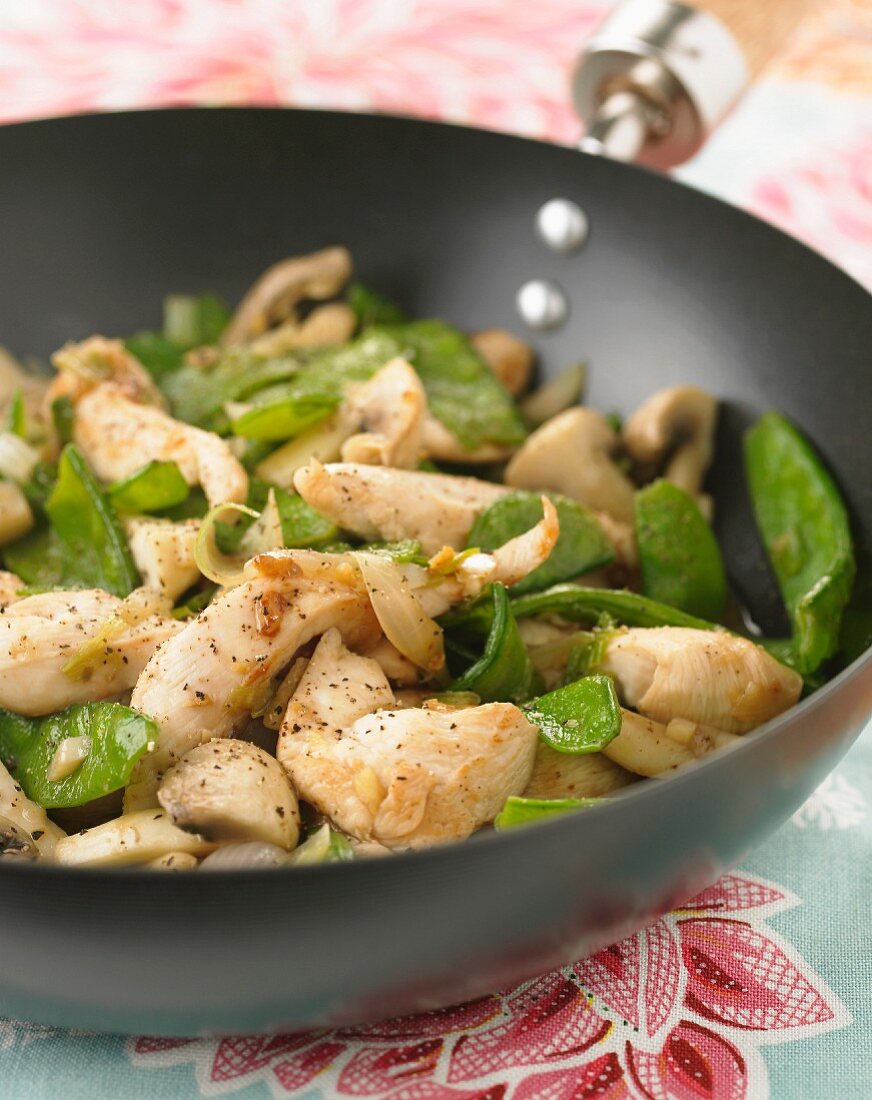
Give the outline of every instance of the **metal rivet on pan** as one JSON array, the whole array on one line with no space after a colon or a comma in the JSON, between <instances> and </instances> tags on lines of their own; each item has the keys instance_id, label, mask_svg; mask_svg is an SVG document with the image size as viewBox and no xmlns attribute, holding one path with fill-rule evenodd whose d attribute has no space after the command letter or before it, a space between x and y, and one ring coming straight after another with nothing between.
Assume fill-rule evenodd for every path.
<instances>
[{"instance_id":1,"label":"metal rivet on pan","mask_svg":"<svg viewBox=\"0 0 872 1100\"><path fill-rule=\"evenodd\" d=\"M589 225L587 214L574 202L568 199L556 198L545 203L538 211L536 217L536 229L541 240L553 251L561 253L569 253L580 247L588 237Z\"/></svg>"},{"instance_id":2,"label":"metal rivet on pan","mask_svg":"<svg viewBox=\"0 0 872 1100\"><path fill-rule=\"evenodd\" d=\"M541 330L556 328L566 320L569 310L568 300L562 289L554 282L542 279L533 279L521 286L516 295L516 308L521 318L530 328Z\"/></svg>"}]
</instances>

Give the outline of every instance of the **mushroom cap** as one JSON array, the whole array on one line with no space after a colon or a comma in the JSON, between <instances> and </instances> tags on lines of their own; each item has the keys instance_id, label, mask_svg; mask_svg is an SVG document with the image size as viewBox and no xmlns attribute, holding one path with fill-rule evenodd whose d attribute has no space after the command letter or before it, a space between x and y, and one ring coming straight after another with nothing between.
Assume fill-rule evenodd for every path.
<instances>
[{"instance_id":1,"label":"mushroom cap","mask_svg":"<svg viewBox=\"0 0 872 1100\"><path fill-rule=\"evenodd\" d=\"M233 739L217 739L193 748L166 774L158 789L158 800L176 826L196 832L212 841L265 841L289 850L296 844L299 833L299 810L296 796L282 767L275 758L251 743Z\"/></svg>"},{"instance_id":2,"label":"mushroom cap","mask_svg":"<svg viewBox=\"0 0 872 1100\"><path fill-rule=\"evenodd\" d=\"M622 437L627 451L636 462L648 466L659 464L668 459L664 472L665 478L692 495L698 493L712 459L718 402L710 393L696 386L680 385L659 391L646 400L623 425Z\"/></svg>"},{"instance_id":3,"label":"mushroom cap","mask_svg":"<svg viewBox=\"0 0 872 1100\"><path fill-rule=\"evenodd\" d=\"M616 465L611 458L619 443L618 437L606 419L599 413L589 408L578 406L566 410L545 423L530 435L508 464L505 473L506 484L519 488L557 491L591 508L606 512L623 522L633 522L634 484Z\"/></svg>"}]
</instances>

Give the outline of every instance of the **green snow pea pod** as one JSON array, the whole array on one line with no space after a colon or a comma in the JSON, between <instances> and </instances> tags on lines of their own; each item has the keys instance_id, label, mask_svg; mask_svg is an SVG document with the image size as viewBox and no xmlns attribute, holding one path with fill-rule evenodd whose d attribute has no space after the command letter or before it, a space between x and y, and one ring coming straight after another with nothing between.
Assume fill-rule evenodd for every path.
<instances>
[{"instance_id":1,"label":"green snow pea pod","mask_svg":"<svg viewBox=\"0 0 872 1100\"><path fill-rule=\"evenodd\" d=\"M47 808L73 807L85 804L124 787L129 780L133 767L160 733L157 723L139 712L117 703L99 702L73 706L59 713L39 718L29 718L0 710L0 756L28 797ZM50 778L59 747L74 738L75 746L85 755L79 764L58 779Z\"/></svg>"},{"instance_id":2,"label":"green snow pea pod","mask_svg":"<svg viewBox=\"0 0 872 1100\"><path fill-rule=\"evenodd\" d=\"M781 415L768 412L746 434L744 442L746 472L756 523L777 579L792 627L792 666L805 675L810 674L837 651L843 613L852 593L856 569L854 551L847 512L838 490L815 451L798 430Z\"/></svg>"},{"instance_id":3,"label":"green snow pea pod","mask_svg":"<svg viewBox=\"0 0 872 1100\"><path fill-rule=\"evenodd\" d=\"M113 505L120 511L130 513L152 513L177 506L187 499L190 489L177 464L171 461L152 460L135 473L109 486L107 493Z\"/></svg>"},{"instance_id":4,"label":"green snow pea pod","mask_svg":"<svg viewBox=\"0 0 872 1100\"><path fill-rule=\"evenodd\" d=\"M498 831L531 824L599 804L604 799L596 798L568 799L542 799L510 796L493 822Z\"/></svg>"},{"instance_id":5,"label":"green snow pea pod","mask_svg":"<svg viewBox=\"0 0 872 1100\"><path fill-rule=\"evenodd\" d=\"M492 589L492 621L482 656L462 675L452 683L449 690L454 691L473 692L485 702L510 700L516 702L529 698L535 687L537 677L518 630L504 585L495 584Z\"/></svg>"},{"instance_id":6,"label":"green snow pea pod","mask_svg":"<svg viewBox=\"0 0 872 1100\"><path fill-rule=\"evenodd\" d=\"M594 673L532 700L522 708L531 723L538 726L542 740L555 750L569 754L578 755L602 751L621 731L622 715L613 682L609 676Z\"/></svg>"},{"instance_id":7,"label":"green snow pea pod","mask_svg":"<svg viewBox=\"0 0 872 1100\"><path fill-rule=\"evenodd\" d=\"M660 480L639 491L635 497L635 529L638 546L644 595L693 615L717 621L724 612L728 594L727 582L720 550L711 528L691 496L668 481Z\"/></svg>"}]
</instances>

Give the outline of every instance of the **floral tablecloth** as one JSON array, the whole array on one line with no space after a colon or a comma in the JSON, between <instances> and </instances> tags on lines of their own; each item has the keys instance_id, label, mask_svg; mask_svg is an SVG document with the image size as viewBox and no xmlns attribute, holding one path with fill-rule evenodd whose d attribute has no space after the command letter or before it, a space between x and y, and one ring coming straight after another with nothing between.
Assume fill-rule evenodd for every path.
<instances>
[{"instance_id":1,"label":"floral tablecloth","mask_svg":"<svg viewBox=\"0 0 872 1100\"><path fill-rule=\"evenodd\" d=\"M757 850L740 869L640 934L573 966L457 1009L362 1029L270 1037L179 1040L85 1034L0 1019L0 1100L122 1100L228 1095L241 1098L365 1096L395 1100L766 1100L867 1100L872 1094L872 726L841 765L782 830ZM108 0L0 0L0 121L97 109L190 103L289 103L405 112L464 121L569 143L579 130L566 96L568 71L579 47L610 4L575 0L142 0L135 5ZM778 223L872 286L872 0L830 0L695 161L678 176Z\"/></svg>"}]
</instances>

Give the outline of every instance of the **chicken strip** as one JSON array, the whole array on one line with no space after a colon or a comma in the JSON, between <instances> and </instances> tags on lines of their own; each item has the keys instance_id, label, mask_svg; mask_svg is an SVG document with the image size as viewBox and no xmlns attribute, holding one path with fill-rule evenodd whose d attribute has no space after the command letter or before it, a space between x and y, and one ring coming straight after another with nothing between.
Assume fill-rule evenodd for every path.
<instances>
[{"instance_id":1,"label":"chicken strip","mask_svg":"<svg viewBox=\"0 0 872 1100\"><path fill-rule=\"evenodd\" d=\"M406 360L397 357L386 364L369 380L353 388L346 397L344 412L349 422L359 424L362 430L345 441L341 449L342 461L398 468L414 468L422 454L423 422L427 407L425 390L417 374Z\"/></svg>"},{"instance_id":2,"label":"chicken strip","mask_svg":"<svg viewBox=\"0 0 872 1100\"><path fill-rule=\"evenodd\" d=\"M24 583L15 573L0 570L0 610L19 599L18 592L25 587Z\"/></svg>"},{"instance_id":3,"label":"chicken strip","mask_svg":"<svg viewBox=\"0 0 872 1100\"><path fill-rule=\"evenodd\" d=\"M121 340L107 338L97 335L78 343L69 343L52 355L52 362L59 372L48 387L45 399L46 408L50 410L52 402L61 397L68 397L75 403L88 392L105 382L112 382L133 401L167 409L166 401L146 368L125 347Z\"/></svg>"},{"instance_id":4,"label":"chicken strip","mask_svg":"<svg viewBox=\"0 0 872 1100\"><path fill-rule=\"evenodd\" d=\"M280 732L277 755L302 796L356 840L379 842L389 848L424 848L443 841L462 839L493 819L508 797L523 792L532 771L538 732L517 707L502 702L461 709L432 708L374 709L393 705L393 694L377 663L347 651L336 630L323 636L289 705Z\"/></svg>"},{"instance_id":5,"label":"chicken strip","mask_svg":"<svg viewBox=\"0 0 872 1100\"><path fill-rule=\"evenodd\" d=\"M73 438L99 477L105 481L121 480L135 473L151 460L174 461L189 485L201 485L210 504L245 501L248 491L248 476L225 441L215 434L176 420L161 409L132 400L119 385L110 382L99 385L82 396L75 406Z\"/></svg>"},{"instance_id":6,"label":"chicken strip","mask_svg":"<svg viewBox=\"0 0 872 1100\"><path fill-rule=\"evenodd\" d=\"M154 718L161 728L155 751L139 760L124 799L127 812L155 805L157 785L161 775L193 747L215 737L228 737L268 701L301 646L336 625L353 645L373 644L381 633L364 589L351 568L338 556L327 562L318 580L307 579L293 560L277 561L266 553L249 564L249 580L224 593L155 654L135 684L131 706Z\"/></svg>"},{"instance_id":7,"label":"chicken strip","mask_svg":"<svg viewBox=\"0 0 872 1100\"><path fill-rule=\"evenodd\" d=\"M150 614L136 621L124 621L130 605L112 594L97 589L81 591L55 591L27 597L7 606L0 615L0 707L29 716L47 715L73 704L106 699L130 690L157 647L181 629L183 625L162 614Z\"/></svg>"},{"instance_id":8,"label":"chicken strip","mask_svg":"<svg viewBox=\"0 0 872 1100\"><path fill-rule=\"evenodd\" d=\"M619 633L610 641L598 669L613 676L622 702L657 722L667 723L676 717L733 733L746 733L796 704L802 689L802 678L751 641L729 633L673 627L632 628Z\"/></svg>"},{"instance_id":9,"label":"chicken strip","mask_svg":"<svg viewBox=\"0 0 872 1100\"><path fill-rule=\"evenodd\" d=\"M426 554L433 554L446 545L456 549L463 549L475 519L486 508L509 491L505 487L472 478L347 463L322 464L314 461L296 472L294 486L308 504L343 528L363 538L388 540L417 539Z\"/></svg>"}]
</instances>

